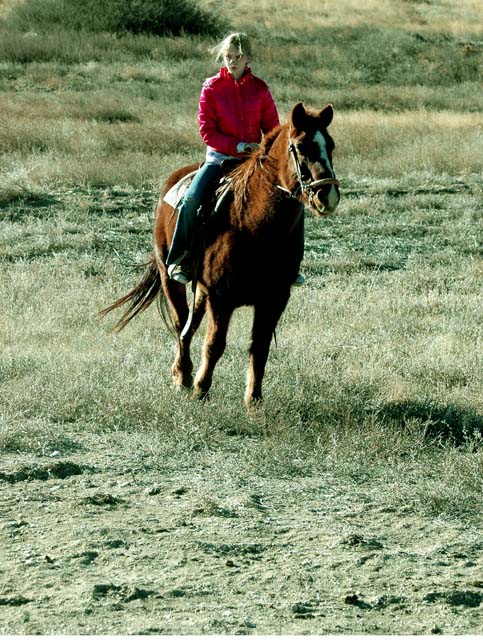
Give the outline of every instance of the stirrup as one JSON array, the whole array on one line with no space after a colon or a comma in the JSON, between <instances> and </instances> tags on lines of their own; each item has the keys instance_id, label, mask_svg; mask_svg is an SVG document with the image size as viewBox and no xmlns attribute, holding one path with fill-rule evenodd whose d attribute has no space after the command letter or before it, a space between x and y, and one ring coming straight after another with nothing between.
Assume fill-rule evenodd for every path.
<instances>
[{"instance_id":1,"label":"stirrup","mask_svg":"<svg viewBox=\"0 0 483 640\"><path fill-rule=\"evenodd\" d=\"M172 279L184 285L188 284L191 280L191 274L188 268L184 267L180 264L174 264L168 266L168 276Z\"/></svg>"}]
</instances>

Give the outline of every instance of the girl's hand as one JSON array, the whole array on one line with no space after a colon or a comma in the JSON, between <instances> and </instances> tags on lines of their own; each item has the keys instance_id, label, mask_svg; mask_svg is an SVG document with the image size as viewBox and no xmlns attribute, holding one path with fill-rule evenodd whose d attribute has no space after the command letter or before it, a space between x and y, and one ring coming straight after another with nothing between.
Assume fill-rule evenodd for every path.
<instances>
[{"instance_id":1,"label":"girl's hand","mask_svg":"<svg viewBox=\"0 0 483 640\"><path fill-rule=\"evenodd\" d=\"M261 146L257 143L253 142L248 143L240 142L237 146L237 152L240 153L251 153L254 151L258 150Z\"/></svg>"}]
</instances>

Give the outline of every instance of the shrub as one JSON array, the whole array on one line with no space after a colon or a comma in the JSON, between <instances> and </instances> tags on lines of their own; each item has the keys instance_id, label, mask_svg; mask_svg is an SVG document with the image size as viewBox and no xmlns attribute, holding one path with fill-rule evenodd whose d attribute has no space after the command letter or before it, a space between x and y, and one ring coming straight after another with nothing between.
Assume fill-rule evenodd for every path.
<instances>
[{"instance_id":1,"label":"shrub","mask_svg":"<svg viewBox=\"0 0 483 640\"><path fill-rule=\"evenodd\" d=\"M100 2L96 0L27 0L15 8L7 19L7 24L23 31L48 31L53 27L59 27L96 32L114 32L149 33L155 35L179 35L183 33L217 36L226 27L220 17L199 6L195 0L104 0Z\"/></svg>"}]
</instances>

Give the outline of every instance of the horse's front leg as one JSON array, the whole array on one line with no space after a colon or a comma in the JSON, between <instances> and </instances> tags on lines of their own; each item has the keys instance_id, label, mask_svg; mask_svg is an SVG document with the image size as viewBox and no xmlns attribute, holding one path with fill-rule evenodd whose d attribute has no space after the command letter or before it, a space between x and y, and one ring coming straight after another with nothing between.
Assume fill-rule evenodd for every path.
<instances>
[{"instance_id":1,"label":"horse's front leg","mask_svg":"<svg viewBox=\"0 0 483 640\"><path fill-rule=\"evenodd\" d=\"M174 323L177 335L177 347L175 357L171 369L174 385L180 388L191 389L193 384L193 379L192 375L193 367L190 352L191 341L193 336L200 324L205 312L206 296L198 290L195 298L193 315L189 330L185 336L181 339L181 333L189 317L189 309L187 303L185 286L169 279L164 272L162 278L164 292L170 304Z\"/></svg>"},{"instance_id":2,"label":"horse's front leg","mask_svg":"<svg viewBox=\"0 0 483 640\"><path fill-rule=\"evenodd\" d=\"M249 365L245 395L245 404L249 407L262 399L262 384L272 338L279 319L286 305L288 299L288 295L282 297L278 300L255 305L254 318L252 332L252 339L249 354Z\"/></svg>"},{"instance_id":3,"label":"horse's front leg","mask_svg":"<svg viewBox=\"0 0 483 640\"><path fill-rule=\"evenodd\" d=\"M191 389L193 385L193 379L192 374L193 366L190 353L191 341L201 322L205 313L206 307L206 296L197 290L194 302L194 308L189 328L182 337L181 334L185 325L181 326L178 330L178 343L176 356L172 368L173 377L175 385L187 389Z\"/></svg>"},{"instance_id":4,"label":"horse's front leg","mask_svg":"<svg viewBox=\"0 0 483 640\"><path fill-rule=\"evenodd\" d=\"M213 374L216 364L224 352L226 345L226 338L229 324L233 309L222 309L214 308L212 304L208 304L208 308L209 320L205 340L201 365L197 373L194 385L193 397L200 399L205 398L211 386L212 382Z\"/></svg>"}]
</instances>

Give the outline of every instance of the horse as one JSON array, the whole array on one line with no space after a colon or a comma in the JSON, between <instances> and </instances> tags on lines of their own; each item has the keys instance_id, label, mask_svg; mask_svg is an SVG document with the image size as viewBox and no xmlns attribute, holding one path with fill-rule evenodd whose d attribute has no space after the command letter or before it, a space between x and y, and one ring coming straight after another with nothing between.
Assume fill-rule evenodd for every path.
<instances>
[{"instance_id":1,"label":"horse","mask_svg":"<svg viewBox=\"0 0 483 640\"><path fill-rule=\"evenodd\" d=\"M327 129L333 118L333 107L329 104L320 110L308 109L300 102L293 107L288 122L277 127L265 136L258 150L253 152L229 173L231 197L225 209L205 220L202 233L203 247L193 288L193 300L190 308L185 286L168 277L165 261L170 245L176 221L176 210L163 199L168 190L182 178L196 169L198 165L181 167L168 178L157 203L153 235L153 249L141 281L131 291L100 312L104 315L128 303L127 309L113 329L119 331L155 300L169 315L163 314L165 323L174 325L177 342L176 354L171 370L175 387L193 392L193 397L201 399L206 397L211 387L215 366L225 350L229 323L235 309L242 306L253 306L254 310L249 357L249 364L244 400L248 408L262 400L262 383L271 342L278 322L289 300L292 285L298 274L303 252L300 247L300 234L294 232L304 214L304 204L309 206L317 218L335 212L340 198L339 185L332 166L332 154L335 144ZM191 341L206 312L208 319L201 363L193 381L193 365L190 354Z\"/></svg>"}]
</instances>

